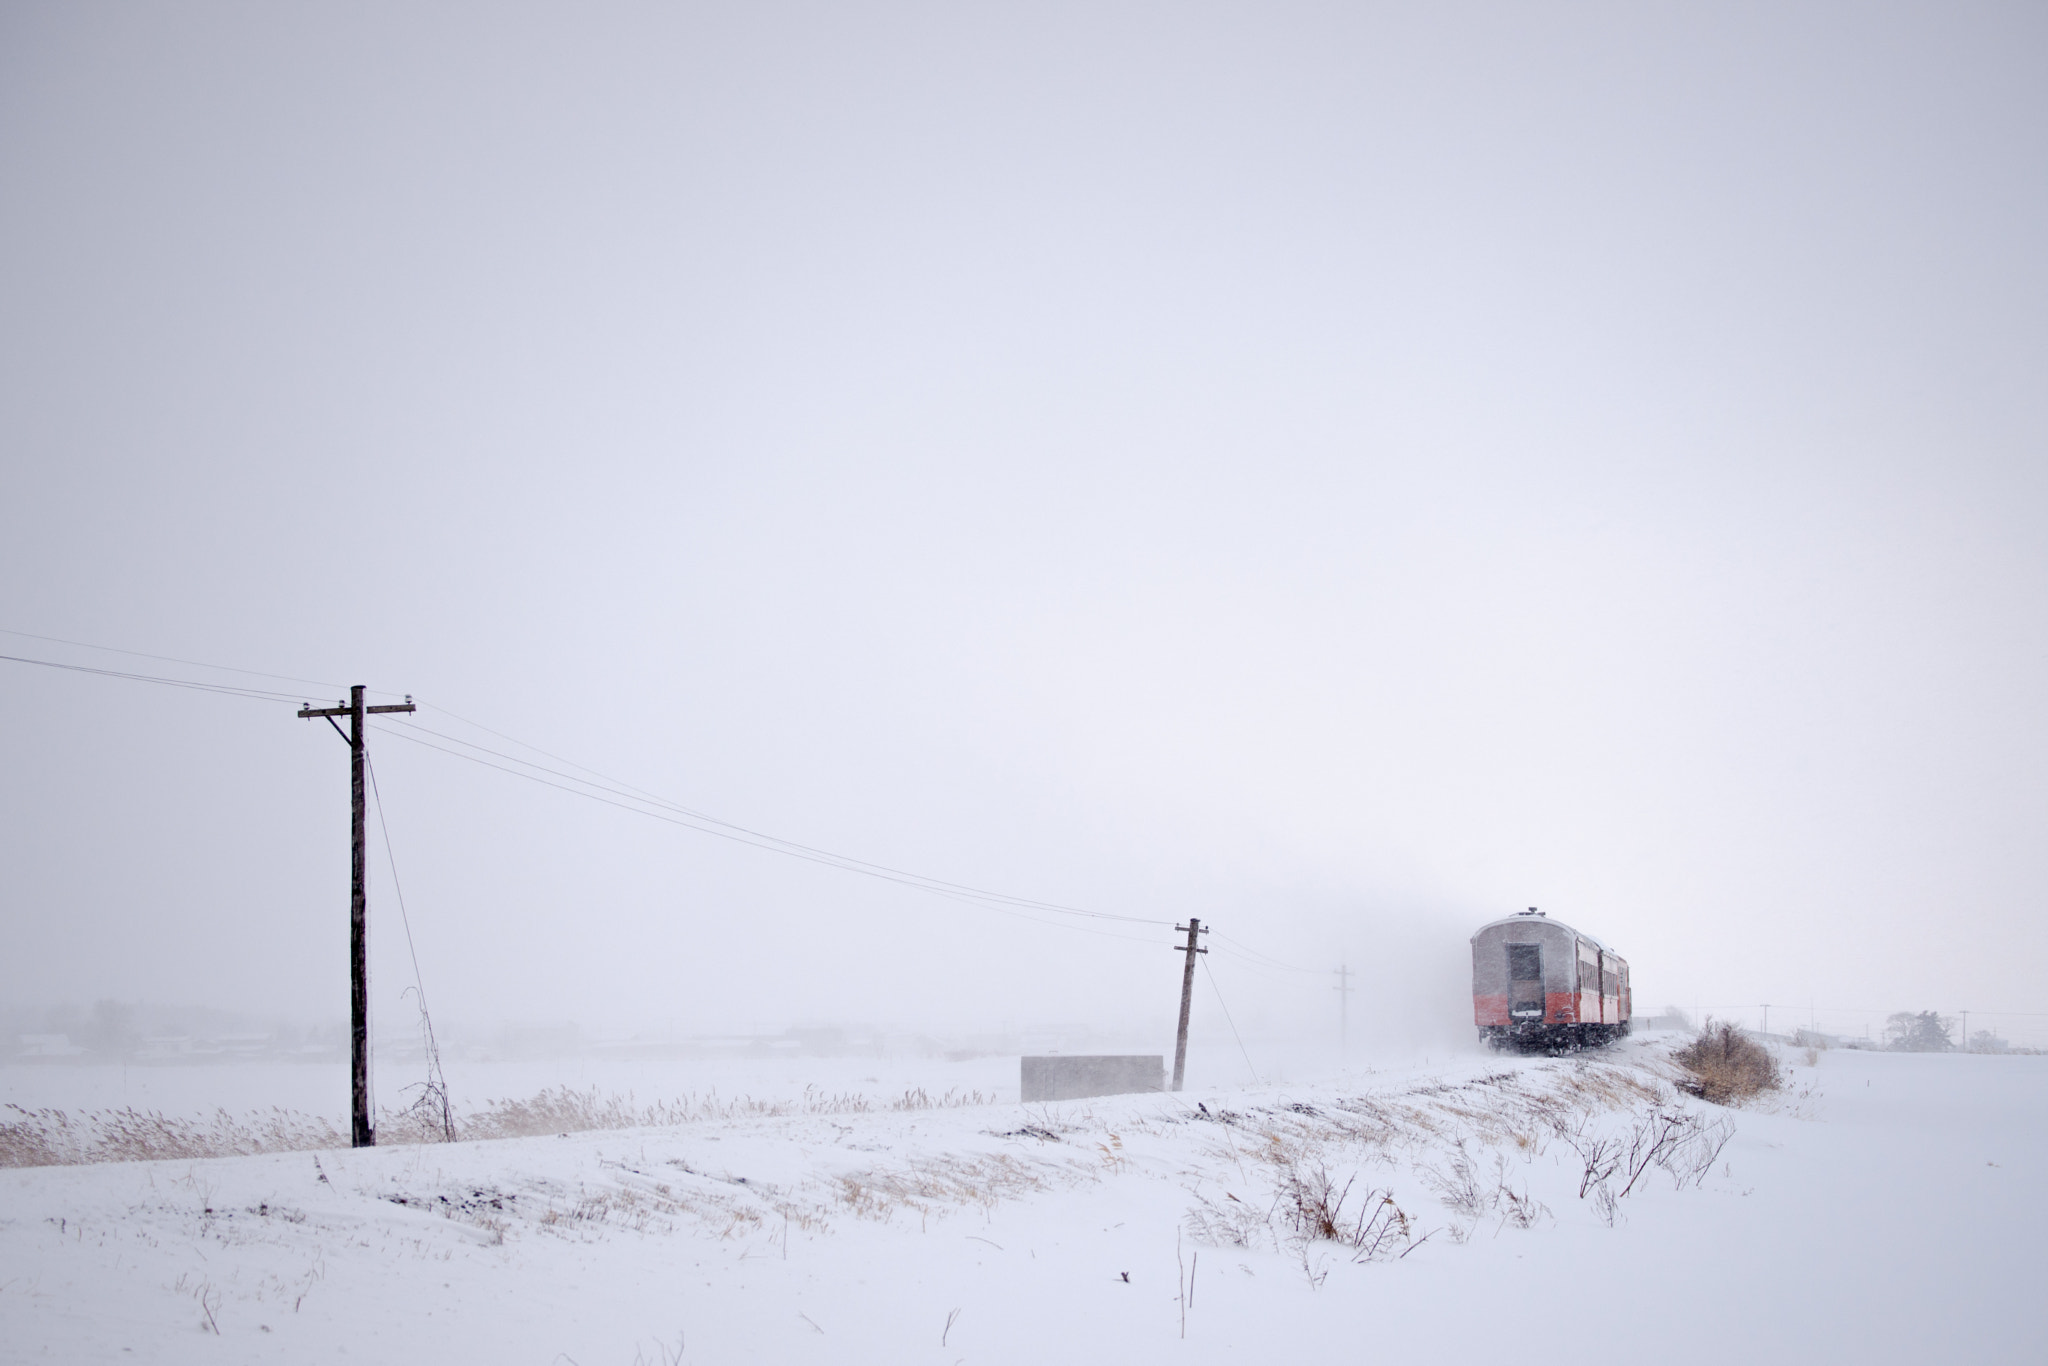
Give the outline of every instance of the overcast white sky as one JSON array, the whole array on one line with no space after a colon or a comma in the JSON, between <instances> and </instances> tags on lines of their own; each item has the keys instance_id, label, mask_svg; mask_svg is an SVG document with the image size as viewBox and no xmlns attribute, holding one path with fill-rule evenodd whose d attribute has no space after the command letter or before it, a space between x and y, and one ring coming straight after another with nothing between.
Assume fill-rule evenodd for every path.
<instances>
[{"instance_id":1,"label":"overcast white sky","mask_svg":"<svg viewBox=\"0 0 2048 1366\"><path fill-rule=\"evenodd\" d=\"M1630 956L1640 1002L2048 1011L2048 447L2048 11L2035 4L1829 5L6 5L0 23L0 628L402 692L701 809L857 856L1030 897L1169 921L1192 912L1289 964L1365 972L1372 1028L1440 1009L1456 1033L1470 929L1534 903ZM1161 929L1134 943L1023 922L659 825L379 735L373 750L430 992L457 1022L547 1019L708 1029L830 1020L963 1029L1070 1019L1168 1036L1178 970ZM0 997L19 1006L113 996L345 1017L346 750L291 708L5 663L0 670ZM1219 953L1217 981L1257 1029L1323 1028L1328 976L1261 972ZM385 878L376 891L379 1011L409 982ZM0 636L0 653L222 677Z\"/></svg>"}]
</instances>

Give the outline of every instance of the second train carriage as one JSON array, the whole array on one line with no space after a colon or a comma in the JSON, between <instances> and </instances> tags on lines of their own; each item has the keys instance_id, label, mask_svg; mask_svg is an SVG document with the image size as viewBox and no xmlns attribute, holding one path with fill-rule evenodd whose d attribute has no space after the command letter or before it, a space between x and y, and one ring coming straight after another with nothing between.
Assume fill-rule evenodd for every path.
<instances>
[{"instance_id":1,"label":"second train carriage","mask_svg":"<svg viewBox=\"0 0 2048 1366\"><path fill-rule=\"evenodd\" d=\"M1533 909L1483 925L1472 937L1474 1017L1484 1039L1494 1047L1518 1047L1563 1051L1601 1044L1630 1032L1631 1004L1628 963L1601 943Z\"/></svg>"}]
</instances>

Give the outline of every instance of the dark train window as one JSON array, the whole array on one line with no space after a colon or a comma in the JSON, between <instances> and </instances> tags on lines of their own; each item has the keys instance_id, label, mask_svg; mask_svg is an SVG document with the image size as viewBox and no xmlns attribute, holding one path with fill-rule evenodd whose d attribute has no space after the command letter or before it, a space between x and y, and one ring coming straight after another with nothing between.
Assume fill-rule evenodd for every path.
<instances>
[{"instance_id":1,"label":"dark train window","mask_svg":"<svg viewBox=\"0 0 2048 1366\"><path fill-rule=\"evenodd\" d=\"M1507 946L1511 981L1540 981L1542 977L1541 945L1525 944L1511 944Z\"/></svg>"}]
</instances>

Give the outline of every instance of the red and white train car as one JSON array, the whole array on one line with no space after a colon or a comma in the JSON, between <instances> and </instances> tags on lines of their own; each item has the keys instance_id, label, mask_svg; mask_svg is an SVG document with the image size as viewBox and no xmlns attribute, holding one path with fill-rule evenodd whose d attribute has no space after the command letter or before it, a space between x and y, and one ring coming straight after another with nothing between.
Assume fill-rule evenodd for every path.
<instances>
[{"instance_id":1,"label":"red and white train car","mask_svg":"<svg viewBox=\"0 0 2048 1366\"><path fill-rule=\"evenodd\" d=\"M1628 963L1597 940L1531 909L1482 926L1472 937L1474 1019L1488 1044L1563 1051L1600 1044L1628 1033L1632 1014Z\"/></svg>"}]
</instances>

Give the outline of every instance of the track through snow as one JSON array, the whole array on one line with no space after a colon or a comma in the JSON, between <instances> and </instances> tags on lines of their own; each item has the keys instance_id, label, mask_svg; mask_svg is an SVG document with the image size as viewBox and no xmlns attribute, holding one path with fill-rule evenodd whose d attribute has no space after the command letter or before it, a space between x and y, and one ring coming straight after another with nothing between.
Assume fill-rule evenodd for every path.
<instances>
[{"instance_id":1,"label":"track through snow","mask_svg":"<svg viewBox=\"0 0 2048 1366\"><path fill-rule=\"evenodd\" d=\"M1829 1053L1765 1107L1725 1112L1677 1097L1659 1074L1663 1045L1640 1042L1581 1060L1472 1058L1306 1084L1073 1103L758 1119L492 1142L0 1171L0 1353L7 1360L164 1362L461 1361L607 1366L643 1362L1219 1362L1336 1353L1345 1358L1619 1354L1676 1362L2028 1362L2041 1360L2039 1232L2048 1213L2048 1059Z\"/></svg>"}]
</instances>

